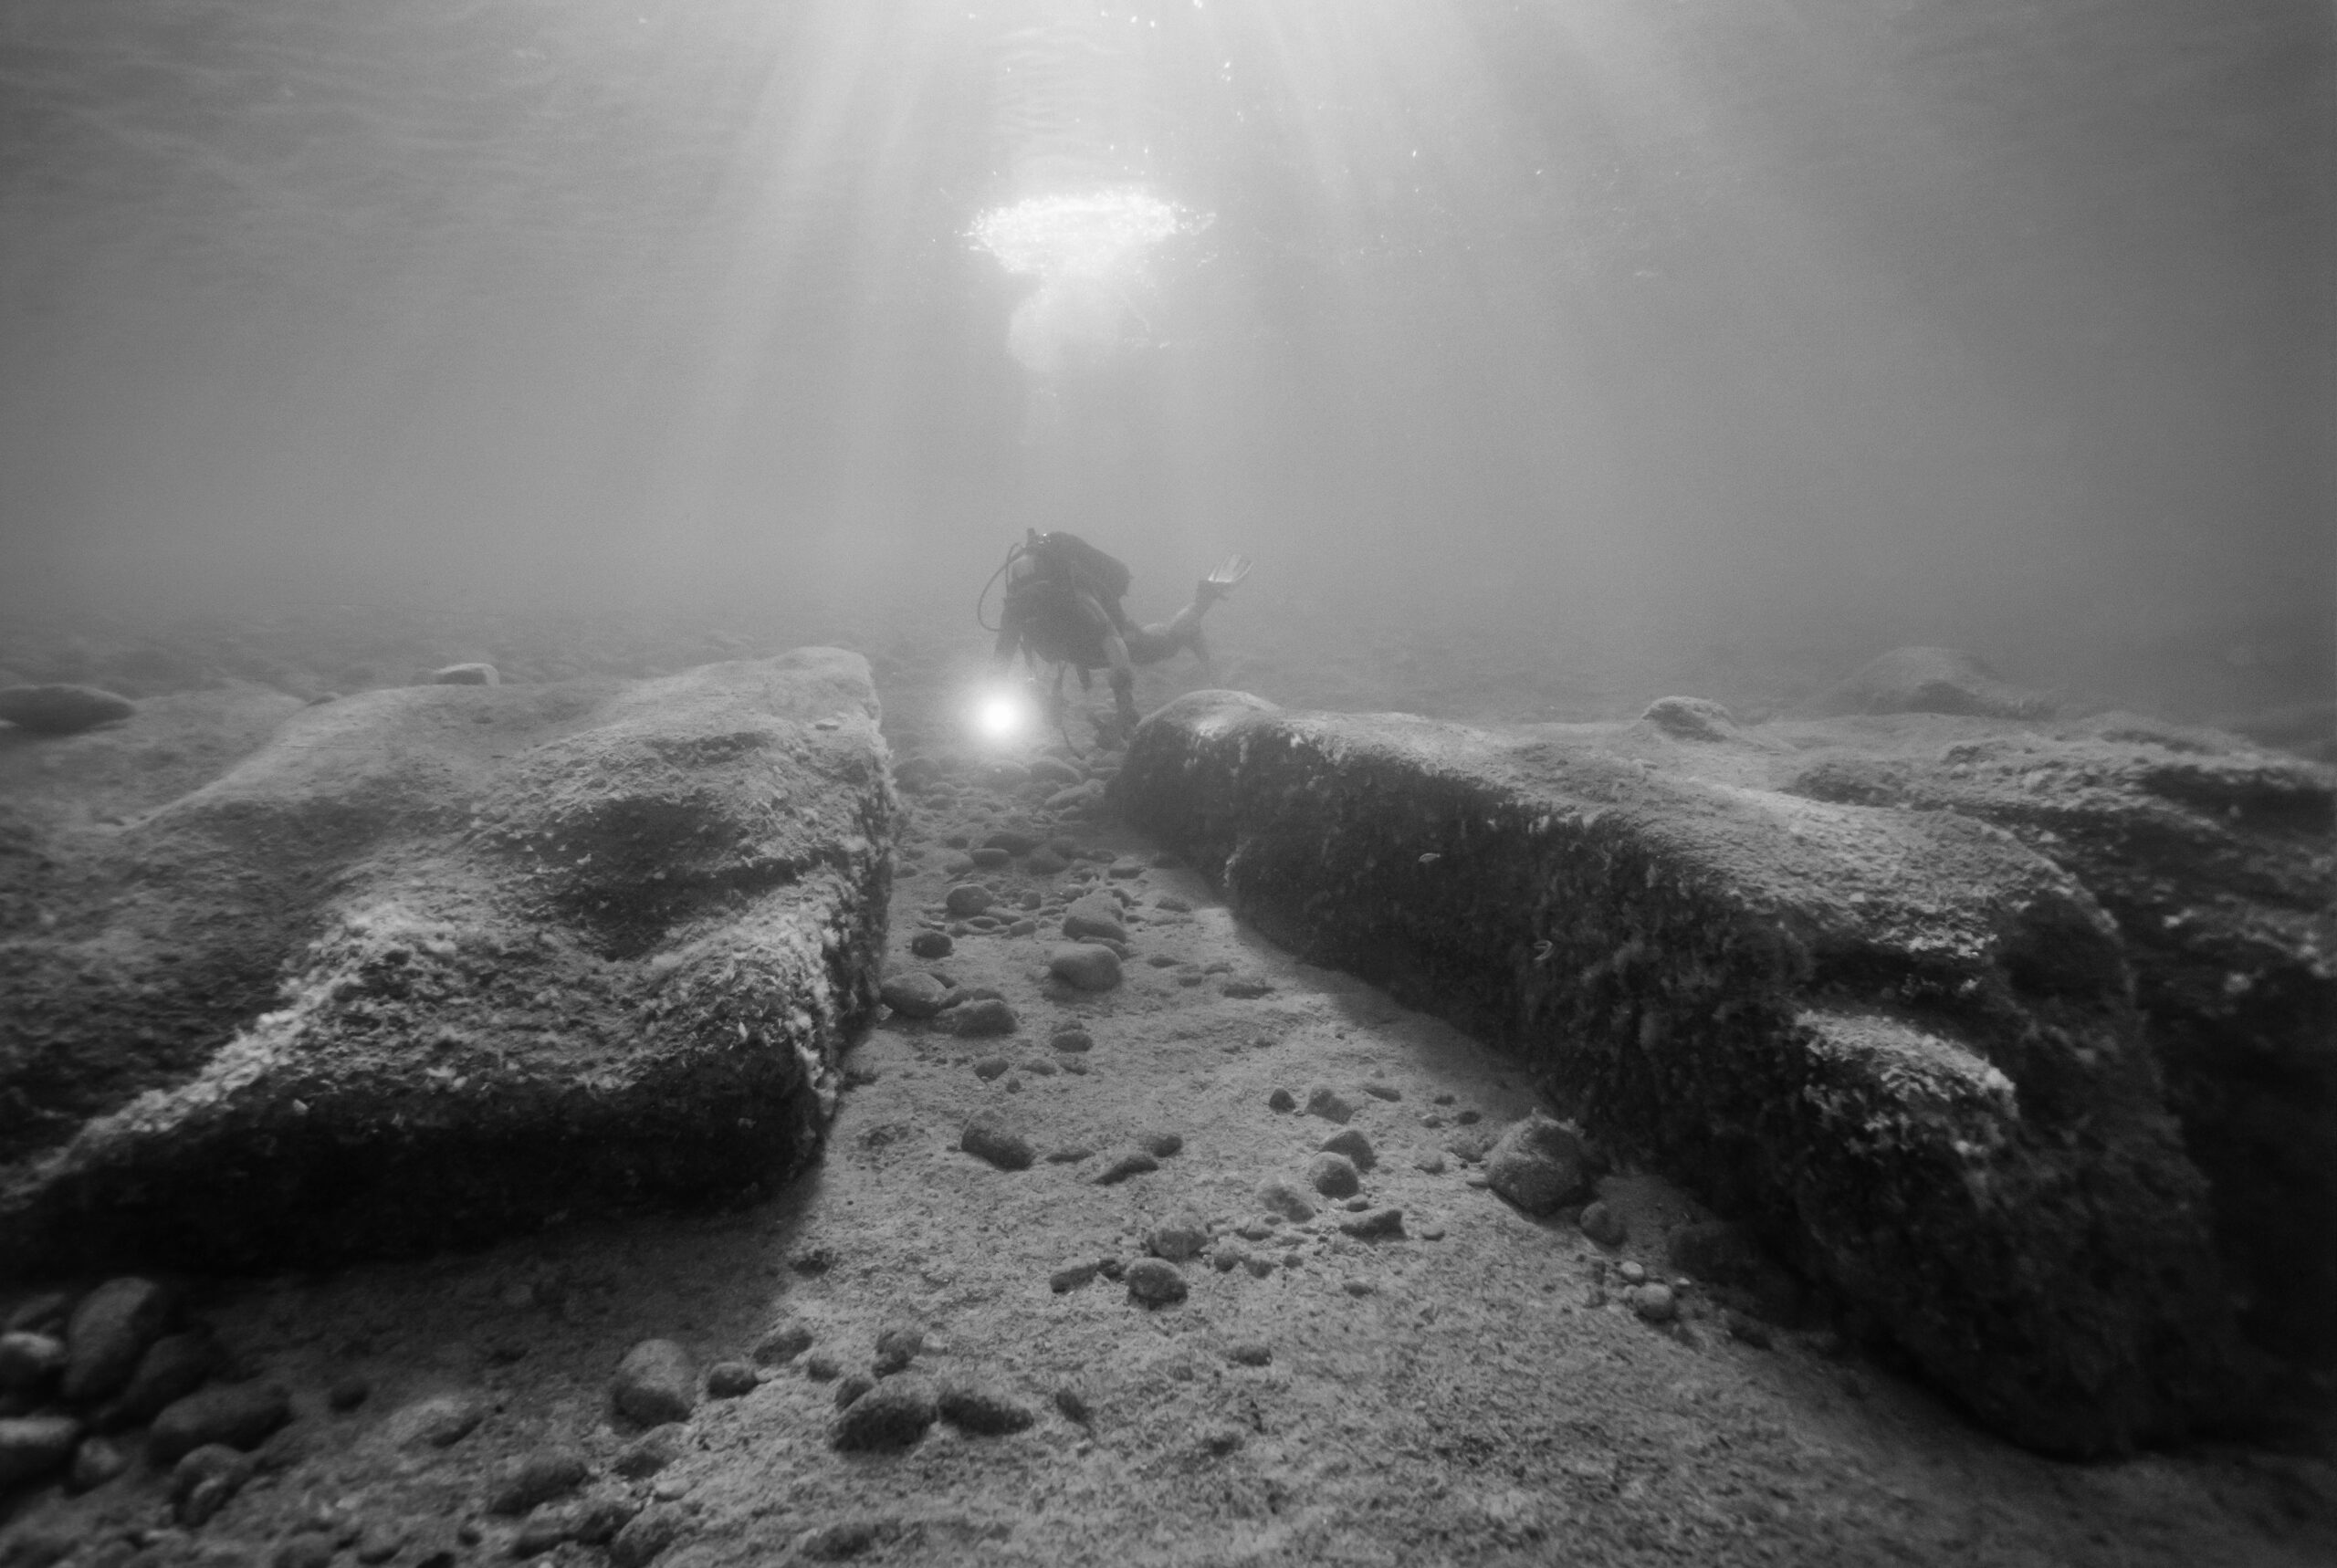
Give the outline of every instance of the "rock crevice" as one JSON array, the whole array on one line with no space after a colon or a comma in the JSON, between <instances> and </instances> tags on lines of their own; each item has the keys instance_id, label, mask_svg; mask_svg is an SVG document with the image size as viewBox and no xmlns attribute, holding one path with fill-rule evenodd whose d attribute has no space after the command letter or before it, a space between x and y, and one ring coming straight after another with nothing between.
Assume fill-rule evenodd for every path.
<instances>
[{"instance_id":1,"label":"rock crevice","mask_svg":"<svg viewBox=\"0 0 2337 1568\"><path fill-rule=\"evenodd\" d=\"M1785 746L1676 737L1651 727L1552 727L1498 735L1403 716L1287 714L1237 693L1199 693L1148 720L1112 789L1118 807L1219 882L1245 918L1301 954L1373 977L1519 1053L1603 1140L1690 1182L1724 1211L1748 1218L1983 1420L2019 1440L2059 1452L2094 1453L2171 1435L2229 1414L2240 1360L2207 1182L2189 1155L2136 994L2126 935L2079 873L1981 813L1819 800L1781 789L1812 735ZM1897 720L1984 728L1993 720Z\"/></svg>"}]
</instances>

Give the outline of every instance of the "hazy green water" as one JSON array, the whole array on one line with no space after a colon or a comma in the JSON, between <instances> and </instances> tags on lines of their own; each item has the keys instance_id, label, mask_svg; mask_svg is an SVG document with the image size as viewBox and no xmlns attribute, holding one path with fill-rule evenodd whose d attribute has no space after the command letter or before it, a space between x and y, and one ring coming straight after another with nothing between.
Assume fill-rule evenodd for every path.
<instances>
[{"instance_id":1,"label":"hazy green water","mask_svg":"<svg viewBox=\"0 0 2337 1568\"><path fill-rule=\"evenodd\" d=\"M2179 632L2279 639L2329 602L2329 19L2324 6L2150 0L2054 5L1229 0L1121 5L417 3L13 1L0 5L0 440L9 597L129 588L167 601L246 584L532 591L960 599L1026 520L1079 527L1168 584L1230 547L1260 558L1256 591L1387 612L1679 624L1684 635L1844 622L1887 640L2107 646ZM1074 352L1041 388L1007 346L1019 283L966 237L984 209L1024 195L1132 183L1206 217L1118 278L1113 346Z\"/></svg>"}]
</instances>

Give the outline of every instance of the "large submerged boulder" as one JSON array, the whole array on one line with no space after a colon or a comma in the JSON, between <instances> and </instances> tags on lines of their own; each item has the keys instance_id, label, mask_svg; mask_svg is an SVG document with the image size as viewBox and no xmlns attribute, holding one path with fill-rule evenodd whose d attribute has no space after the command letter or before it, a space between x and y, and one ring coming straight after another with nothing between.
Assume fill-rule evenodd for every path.
<instances>
[{"instance_id":1,"label":"large submerged boulder","mask_svg":"<svg viewBox=\"0 0 2337 1568\"><path fill-rule=\"evenodd\" d=\"M1895 649L1879 656L1817 699L1816 712L1825 715L1923 713L2012 718L2049 717L2055 705L2047 695L2007 683L1978 657L1958 649L1913 646Z\"/></svg>"},{"instance_id":2,"label":"large submerged boulder","mask_svg":"<svg viewBox=\"0 0 2337 1568\"><path fill-rule=\"evenodd\" d=\"M1245 918L1306 956L1369 976L1518 1051L1598 1137L1682 1178L1784 1249L1988 1425L2031 1446L2072 1455L2117 1449L2234 1414L2256 1356L2235 1325L2232 1281L2254 1255L2230 1167L2261 1151L2214 1151L2246 1133L2283 1145L2280 1229L2327 1208L2331 1090L2329 771L2243 749L2204 756L2113 727L2056 734L1996 721L1909 716L1755 727L1662 721L1487 732L1406 716L1287 713L1238 693L1185 696L1145 723L1112 789L1118 807L1219 881ZM2290 1071L2288 1119L2274 1129L2249 1077L2268 1054ZM2293 1252L2277 1319L2327 1288ZM2091 794L2081 800L2045 781L2082 757ZM2266 1016L2236 1027L2229 1012L2262 988ZM2197 861L2160 845L2178 825L2192 835ZM2195 914L2169 925L2146 890ZM2147 945L2127 926L2156 920Z\"/></svg>"},{"instance_id":3,"label":"large submerged boulder","mask_svg":"<svg viewBox=\"0 0 2337 1568\"><path fill-rule=\"evenodd\" d=\"M173 799L139 799L139 726L51 744L114 748L58 764L119 808L95 820L41 795L26 776L0 818L0 1254L26 1271L135 1259L215 1267L404 1251L474 1240L562 1214L733 1192L787 1177L815 1154L831 1108L835 1052L875 1009L893 806L867 667L856 654L817 649L637 683L411 686L310 707L275 707L267 742ZM262 707L226 706L251 741Z\"/></svg>"}]
</instances>

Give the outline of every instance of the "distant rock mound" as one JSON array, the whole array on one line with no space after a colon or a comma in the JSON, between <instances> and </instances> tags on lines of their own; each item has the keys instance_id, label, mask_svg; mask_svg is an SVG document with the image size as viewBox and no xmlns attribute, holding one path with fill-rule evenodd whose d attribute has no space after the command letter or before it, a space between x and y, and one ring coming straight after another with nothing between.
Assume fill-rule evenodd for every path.
<instances>
[{"instance_id":1,"label":"distant rock mound","mask_svg":"<svg viewBox=\"0 0 2337 1568\"><path fill-rule=\"evenodd\" d=\"M136 711L136 705L128 699L96 687L66 684L0 685L0 720L29 734L50 736L72 735L127 718Z\"/></svg>"},{"instance_id":2,"label":"distant rock mound","mask_svg":"<svg viewBox=\"0 0 2337 1568\"><path fill-rule=\"evenodd\" d=\"M2028 719L2051 717L2056 706L2050 698L2004 681L1979 658L1959 650L1930 647L1901 647L1880 656L1816 700L1813 711L1819 716L1872 715L1918 713Z\"/></svg>"},{"instance_id":3,"label":"distant rock mound","mask_svg":"<svg viewBox=\"0 0 2337 1568\"><path fill-rule=\"evenodd\" d=\"M2337 1054L2329 770L2245 750L2201 756L2129 733L1919 716L1765 725L1761 745L1737 741L1703 705L1662 704L1641 723L1484 731L1404 716L1287 713L1243 694L1187 695L1147 720L1111 789L1118 808L1218 883L1244 918L1310 958L1356 970L1515 1051L1600 1141L1692 1185L1793 1259L1988 1425L2030 1446L2071 1455L2114 1450L2231 1416L2268 1386L2243 1375L2265 1353L2326 1364L2337 1296L2324 1241L2337 1211ZM2256 1302L2235 1322L2236 1280Z\"/></svg>"},{"instance_id":4,"label":"distant rock mound","mask_svg":"<svg viewBox=\"0 0 2337 1568\"><path fill-rule=\"evenodd\" d=\"M28 1271L131 1259L217 1268L413 1250L475 1240L563 1214L738 1190L788 1176L815 1153L831 1104L836 1050L875 1008L893 805L867 667L857 655L817 649L645 682L398 687L306 709L287 701L268 742L203 785L124 822L85 824L36 798L0 821L22 853L0 853L0 1254ZM136 772L135 735L121 740L123 771Z\"/></svg>"}]
</instances>

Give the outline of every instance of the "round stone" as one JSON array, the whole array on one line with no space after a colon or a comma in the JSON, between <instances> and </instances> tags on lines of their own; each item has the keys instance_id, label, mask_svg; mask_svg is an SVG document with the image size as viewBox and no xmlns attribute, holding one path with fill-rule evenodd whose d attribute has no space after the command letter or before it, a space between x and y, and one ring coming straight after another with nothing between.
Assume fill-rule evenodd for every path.
<instances>
[{"instance_id":1,"label":"round stone","mask_svg":"<svg viewBox=\"0 0 2337 1568\"><path fill-rule=\"evenodd\" d=\"M1146 1306L1157 1308L1184 1301L1188 1294L1188 1286L1181 1273L1170 1263L1159 1258L1146 1258L1130 1264L1124 1274L1130 1298Z\"/></svg>"}]
</instances>

